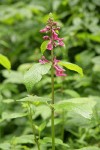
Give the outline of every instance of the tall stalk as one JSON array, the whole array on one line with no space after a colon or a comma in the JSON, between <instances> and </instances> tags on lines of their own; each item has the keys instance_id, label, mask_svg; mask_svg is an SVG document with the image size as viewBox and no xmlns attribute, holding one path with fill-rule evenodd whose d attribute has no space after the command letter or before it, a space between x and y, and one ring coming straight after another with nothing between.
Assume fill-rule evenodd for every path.
<instances>
[{"instance_id":1,"label":"tall stalk","mask_svg":"<svg viewBox=\"0 0 100 150\"><path fill-rule=\"evenodd\" d=\"M55 133L54 120L54 109L52 105L51 110L51 125L52 139L52 150L55 150ZM53 63L54 55L53 57L54 53L53 55L53 49L51 52L51 59L52 63L51 72L51 79L52 93L52 101L51 103L53 106L54 102L54 69L53 65L54 61Z\"/></svg>"},{"instance_id":2,"label":"tall stalk","mask_svg":"<svg viewBox=\"0 0 100 150\"><path fill-rule=\"evenodd\" d=\"M55 113L54 109L53 105L54 107L54 69L55 71L55 75L58 76L66 76L66 74L64 72L65 70L59 66L58 62L61 60L57 60L56 57L55 55L54 57L54 48L58 46L64 46L63 39L64 38L59 38L58 35L57 31L61 30L60 29L59 25L58 27L57 24L58 23L54 22L51 12L49 16L50 16L50 17L47 22L47 24L45 28L40 30L41 33L48 33L46 34L48 35L44 36L43 37L44 40L48 40L48 42L46 46L46 48L44 43L40 46L44 48L42 49L42 48L40 49L44 52L45 49L50 50L51 52L51 60L52 64L51 69L51 81L52 93L52 97L51 106L52 104L51 111L51 124L52 140L52 150L55 150L55 134L54 119L54 113ZM42 64L44 64L50 62L43 56L41 57L43 58L38 61Z\"/></svg>"}]
</instances>

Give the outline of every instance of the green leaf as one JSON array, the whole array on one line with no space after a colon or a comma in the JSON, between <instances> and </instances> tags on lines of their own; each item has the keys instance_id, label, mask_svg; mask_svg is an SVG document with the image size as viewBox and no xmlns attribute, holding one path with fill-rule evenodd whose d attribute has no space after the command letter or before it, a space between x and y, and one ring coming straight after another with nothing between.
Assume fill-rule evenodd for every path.
<instances>
[{"instance_id":1,"label":"green leaf","mask_svg":"<svg viewBox=\"0 0 100 150\"><path fill-rule=\"evenodd\" d=\"M51 101L51 99L46 97L39 97L35 95L36 96L29 95L28 96L19 100L16 101L25 102L29 102L37 106L37 105L42 104L44 104L48 102L46 101Z\"/></svg>"},{"instance_id":2,"label":"green leaf","mask_svg":"<svg viewBox=\"0 0 100 150\"><path fill-rule=\"evenodd\" d=\"M2 115L2 121L5 120L13 119L25 116L28 114L24 113L15 113L7 112L3 112Z\"/></svg>"},{"instance_id":3,"label":"green leaf","mask_svg":"<svg viewBox=\"0 0 100 150\"><path fill-rule=\"evenodd\" d=\"M24 76L24 83L29 93L33 88L33 86L41 80L43 75L47 74L51 67L51 63L42 64L38 63L38 64L33 65L26 73Z\"/></svg>"},{"instance_id":4,"label":"green leaf","mask_svg":"<svg viewBox=\"0 0 100 150\"><path fill-rule=\"evenodd\" d=\"M91 147L86 147L79 149L75 149L78 150L100 150L100 148L99 148L95 146L89 146Z\"/></svg>"},{"instance_id":5,"label":"green leaf","mask_svg":"<svg viewBox=\"0 0 100 150\"><path fill-rule=\"evenodd\" d=\"M47 123L45 121L38 127L40 128L38 128L40 132L43 131L46 126Z\"/></svg>"},{"instance_id":6,"label":"green leaf","mask_svg":"<svg viewBox=\"0 0 100 150\"><path fill-rule=\"evenodd\" d=\"M10 150L11 148L11 147L10 143L6 142L2 143L0 143L0 148L3 150Z\"/></svg>"},{"instance_id":7,"label":"green leaf","mask_svg":"<svg viewBox=\"0 0 100 150\"><path fill-rule=\"evenodd\" d=\"M23 82L23 74L22 73L17 71L12 71L11 69L10 73L8 70L3 70L2 73L5 78L8 78L4 81L7 83L11 83L22 84Z\"/></svg>"},{"instance_id":8,"label":"green leaf","mask_svg":"<svg viewBox=\"0 0 100 150\"><path fill-rule=\"evenodd\" d=\"M49 41L47 41L49 40L45 41L42 43L40 48L41 48L42 55L44 53L47 47L47 45Z\"/></svg>"},{"instance_id":9,"label":"green leaf","mask_svg":"<svg viewBox=\"0 0 100 150\"><path fill-rule=\"evenodd\" d=\"M57 145L61 145L67 147L69 147L68 144L63 143L63 141L61 139L55 138L55 144ZM41 144L52 143L52 139L49 137L44 137L42 141L41 139L40 142Z\"/></svg>"},{"instance_id":10,"label":"green leaf","mask_svg":"<svg viewBox=\"0 0 100 150\"><path fill-rule=\"evenodd\" d=\"M82 76L83 76L83 72L82 68L75 64L67 62L63 62L61 60L58 64L63 66L70 70L76 71L78 73Z\"/></svg>"},{"instance_id":11,"label":"green leaf","mask_svg":"<svg viewBox=\"0 0 100 150\"><path fill-rule=\"evenodd\" d=\"M5 68L9 70L11 68L11 64L7 57L1 54L0 55L0 64L5 67Z\"/></svg>"},{"instance_id":12,"label":"green leaf","mask_svg":"<svg viewBox=\"0 0 100 150\"><path fill-rule=\"evenodd\" d=\"M33 141L35 145L34 136L35 135L23 135L19 137L15 137L15 142L18 144L23 144L28 143L33 144Z\"/></svg>"},{"instance_id":13,"label":"green leaf","mask_svg":"<svg viewBox=\"0 0 100 150\"><path fill-rule=\"evenodd\" d=\"M93 107L95 106L96 102L91 98L72 98L72 99L60 101L59 103L54 105L54 107L55 109L60 111L61 109L61 111L64 110L68 111L72 111L76 113L81 115L82 116L86 118L91 119L93 111Z\"/></svg>"}]
</instances>

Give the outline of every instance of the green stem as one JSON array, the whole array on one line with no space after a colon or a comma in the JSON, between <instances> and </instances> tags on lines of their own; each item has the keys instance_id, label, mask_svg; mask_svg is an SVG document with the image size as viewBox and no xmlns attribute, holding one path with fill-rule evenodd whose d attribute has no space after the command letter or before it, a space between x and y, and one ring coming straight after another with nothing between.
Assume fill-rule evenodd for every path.
<instances>
[{"instance_id":1,"label":"green stem","mask_svg":"<svg viewBox=\"0 0 100 150\"><path fill-rule=\"evenodd\" d=\"M61 138L63 142L64 139L64 127L65 115L65 111L63 109L62 116L62 123L61 134Z\"/></svg>"},{"instance_id":2,"label":"green stem","mask_svg":"<svg viewBox=\"0 0 100 150\"><path fill-rule=\"evenodd\" d=\"M55 150L55 133L54 120L54 109L55 108L51 107L51 125L52 139L52 150ZM51 72L51 79L52 93L52 100L51 104L53 105L54 103L54 72L53 61L54 57L53 50L51 50L51 59L52 63Z\"/></svg>"},{"instance_id":3,"label":"green stem","mask_svg":"<svg viewBox=\"0 0 100 150\"><path fill-rule=\"evenodd\" d=\"M38 149L39 150L40 150L40 145L38 140L35 134L35 129L36 131L34 124L33 125L32 113L33 115L30 104L28 101L29 112L28 110L29 114L29 118L31 125L34 137L36 145L37 145ZM33 144L34 144L34 143L33 142Z\"/></svg>"}]
</instances>

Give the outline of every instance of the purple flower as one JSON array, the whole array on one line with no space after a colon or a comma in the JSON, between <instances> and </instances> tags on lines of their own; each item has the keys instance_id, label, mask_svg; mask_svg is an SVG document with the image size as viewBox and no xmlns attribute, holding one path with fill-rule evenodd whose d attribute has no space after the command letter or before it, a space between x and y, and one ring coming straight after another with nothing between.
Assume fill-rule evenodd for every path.
<instances>
[{"instance_id":1,"label":"purple flower","mask_svg":"<svg viewBox=\"0 0 100 150\"><path fill-rule=\"evenodd\" d=\"M65 39L62 38L58 38L58 45L60 46L64 46L63 40Z\"/></svg>"},{"instance_id":2,"label":"purple flower","mask_svg":"<svg viewBox=\"0 0 100 150\"><path fill-rule=\"evenodd\" d=\"M63 72L66 71L58 65L58 62L61 60L57 60L55 57L54 60L54 67L56 70L56 74L55 72L56 76L65 76L67 75Z\"/></svg>"},{"instance_id":3,"label":"purple flower","mask_svg":"<svg viewBox=\"0 0 100 150\"><path fill-rule=\"evenodd\" d=\"M48 36L43 36L44 41L45 40L49 40L51 38Z\"/></svg>"},{"instance_id":4,"label":"purple flower","mask_svg":"<svg viewBox=\"0 0 100 150\"><path fill-rule=\"evenodd\" d=\"M47 25L45 28L40 30L41 33L48 32L50 29L49 25L48 27Z\"/></svg>"},{"instance_id":5,"label":"purple flower","mask_svg":"<svg viewBox=\"0 0 100 150\"><path fill-rule=\"evenodd\" d=\"M42 33L51 33L49 35L43 36L43 39L46 40L50 40L47 46L48 51L49 50L53 50L54 47L60 46L64 46L63 39L64 38L59 38L57 33L55 32L61 29L59 28L61 27L58 27L56 22L54 22L52 18L49 18L49 19L45 28L39 31Z\"/></svg>"},{"instance_id":6,"label":"purple flower","mask_svg":"<svg viewBox=\"0 0 100 150\"><path fill-rule=\"evenodd\" d=\"M51 40L50 40L47 46L48 51L49 50L52 50L53 49L53 45Z\"/></svg>"},{"instance_id":7,"label":"purple flower","mask_svg":"<svg viewBox=\"0 0 100 150\"><path fill-rule=\"evenodd\" d=\"M63 72L66 71L61 67L58 65L58 62L61 60L57 60L55 56L53 63L55 63L53 65L55 69L55 75L58 76L65 76L67 75ZM38 61L42 64L49 63L49 61L44 57L46 56L42 56L42 57L43 58Z\"/></svg>"},{"instance_id":8,"label":"purple flower","mask_svg":"<svg viewBox=\"0 0 100 150\"><path fill-rule=\"evenodd\" d=\"M53 30L52 29L52 34L53 40L58 40L59 38L58 39L58 34Z\"/></svg>"},{"instance_id":9,"label":"purple flower","mask_svg":"<svg viewBox=\"0 0 100 150\"><path fill-rule=\"evenodd\" d=\"M43 64L50 62L44 57L46 56L42 56L42 59L39 60L40 63Z\"/></svg>"}]
</instances>

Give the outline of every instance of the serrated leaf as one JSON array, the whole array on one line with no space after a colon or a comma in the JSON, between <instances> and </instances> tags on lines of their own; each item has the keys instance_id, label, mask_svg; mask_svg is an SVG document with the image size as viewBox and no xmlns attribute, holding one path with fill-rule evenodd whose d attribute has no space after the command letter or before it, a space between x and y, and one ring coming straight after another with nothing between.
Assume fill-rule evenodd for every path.
<instances>
[{"instance_id":1,"label":"serrated leaf","mask_svg":"<svg viewBox=\"0 0 100 150\"><path fill-rule=\"evenodd\" d=\"M38 64L33 65L26 73L24 76L24 83L26 87L29 92L33 89L33 86L41 80L43 75L47 74L51 67L51 63L42 64L38 63Z\"/></svg>"},{"instance_id":2,"label":"serrated leaf","mask_svg":"<svg viewBox=\"0 0 100 150\"><path fill-rule=\"evenodd\" d=\"M81 115L82 116L86 118L91 119L93 111L93 107L94 107L96 103L96 102L92 100L94 99L89 98L73 98L69 100L64 100L60 102L59 103L54 105L54 107L55 109L60 111L61 110L72 111L76 113Z\"/></svg>"},{"instance_id":3,"label":"serrated leaf","mask_svg":"<svg viewBox=\"0 0 100 150\"><path fill-rule=\"evenodd\" d=\"M5 56L1 54L0 55L0 64L5 67L5 68L9 70L10 68L11 70L11 64L8 58Z\"/></svg>"},{"instance_id":4,"label":"serrated leaf","mask_svg":"<svg viewBox=\"0 0 100 150\"><path fill-rule=\"evenodd\" d=\"M43 54L47 48L47 45L49 41L47 41L49 40L45 41L42 43L40 48L42 53Z\"/></svg>"},{"instance_id":5,"label":"serrated leaf","mask_svg":"<svg viewBox=\"0 0 100 150\"><path fill-rule=\"evenodd\" d=\"M35 95L36 96L29 95L28 96L19 100L16 101L25 102L29 102L35 105L37 105L47 103L47 101L51 101L51 99L46 97L39 97Z\"/></svg>"},{"instance_id":6,"label":"serrated leaf","mask_svg":"<svg viewBox=\"0 0 100 150\"><path fill-rule=\"evenodd\" d=\"M63 66L70 70L76 71L78 73L82 76L83 76L83 72L82 68L75 64L67 62L63 62L61 60L58 64Z\"/></svg>"}]
</instances>

